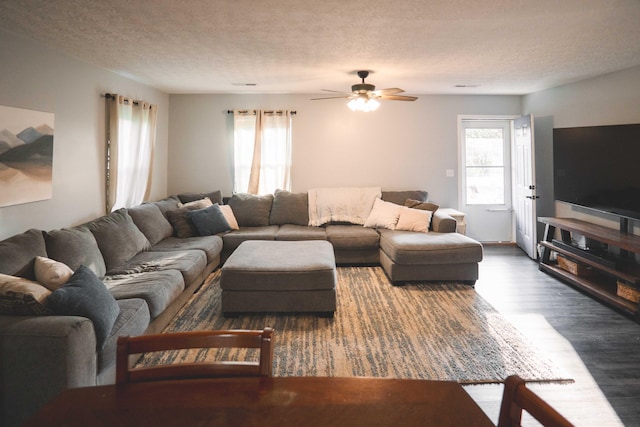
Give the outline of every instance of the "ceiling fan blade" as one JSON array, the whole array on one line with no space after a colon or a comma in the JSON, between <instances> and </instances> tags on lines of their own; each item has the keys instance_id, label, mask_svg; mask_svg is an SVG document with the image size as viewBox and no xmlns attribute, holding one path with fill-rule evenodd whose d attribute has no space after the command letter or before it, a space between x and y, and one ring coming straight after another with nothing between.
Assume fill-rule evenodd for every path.
<instances>
[{"instance_id":1,"label":"ceiling fan blade","mask_svg":"<svg viewBox=\"0 0 640 427\"><path fill-rule=\"evenodd\" d=\"M386 100L407 101L414 101L418 99L418 98L413 96L397 95L383 95L378 99Z\"/></svg>"},{"instance_id":2,"label":"ceiling fan blade","mask_svg":"<svg viewBox=\"0 0 640 427\"><path fill-rule=\"evenodd\" d=\"M379 95L392 95L404 92L404 90L399 88L388 88L386 89L382 89L374 91L374 94Z\"/></svg>"},{"instance_id":3,"label":"ceiling fan blade","mask_svg":"<svg viewBox=\"0 0 640 427\"><path fill-rule=\"evenodd\" d=\"M343 91L339 91L324 89L320 89L323 91L335 93L338 93L347 95L349 93L347 93Z\"/></svg>"},{"instance_id":4,"label":"ceiling fan blade","mask_svg":"<svg viewBox=\"0 0 640 427\"><path fill-rule=\"evenodd\" d=\"M316 100L333 99L338 99L345 98L343 99L350 98L350 95L345 95L341 96L335 96L327 97L313 98L309 100Z\"/></svg>"}]
</instances>

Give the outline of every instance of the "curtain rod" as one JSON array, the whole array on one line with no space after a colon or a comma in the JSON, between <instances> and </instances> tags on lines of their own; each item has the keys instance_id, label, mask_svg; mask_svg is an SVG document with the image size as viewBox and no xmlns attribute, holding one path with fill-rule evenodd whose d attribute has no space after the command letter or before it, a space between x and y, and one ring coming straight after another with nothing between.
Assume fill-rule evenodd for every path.
<instances>
[{"instance_id":1,"label":"curtain rod","mask_svg":"<svg viewBox=\"0 0 640 427\"><path fill-rule=\"evenodd\" d=\"M227 110L227 114L233 114L234 112L234 110ZM239 112L244 113L248 112L250 110L238 110ZM271 113L278 110L267 110L264 112ZM290 112L291 115L296 115L297 113L295 110Z\"/></svg>"},{"instance_id":2,"label":"curtain rod","mask_svg":"<svg viewBox=\"0 0 640 427\"><path fill-rule=\"evenodd\" d=\"M105 98L108 99L116 99L116 95L114 94L108 93L104 93L106 94L101 94L100 96ZM138 105L139 103L138 101L134 100L132 101L134 105Z\"/></svg>"}]
</instances>

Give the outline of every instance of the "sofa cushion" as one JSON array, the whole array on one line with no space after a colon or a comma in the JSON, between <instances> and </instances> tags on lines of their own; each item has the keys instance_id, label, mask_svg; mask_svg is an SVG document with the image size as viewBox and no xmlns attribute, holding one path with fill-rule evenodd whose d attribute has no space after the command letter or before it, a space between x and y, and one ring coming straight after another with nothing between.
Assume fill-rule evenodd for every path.
<instances>
[{"instance_id":1,"label":"sofa cushion","mask_svg":"<svg viewBox=\"0 0 640 427\"><path fill-rule=\"evenodd\" d=\"M152 203L146 203L141 205L134 207L128 209L128 212L137 228L145 235L151 245L154 245L173 234L173 227L163 214L158 206Z\"/></svg>"},{"instance_id":2,"label":"sofa cushion","mask_svg":"<svg viewBox=\"0 0 640 427\"><path fill-rule=\"evenodd\" d=\"M186 250L182 251L146 251L140 253L123 264L115 267L108 271L108 275L129 274L155 271L176 270L180 271L187 287L200 278L200 274L204 271L207 264L207 258L205 253L200 250Z\"/></svg>"},{"instance_id":3,"label":"sofa cushion","mask_svg":"<svg viewBox=\"0 0 640 427\"><path fill-rule=\"evenodd\" d=\"M48 289L36 282L21 277L2 274L0 274L0 314L19 315L37 315L52 314L46 305L45 301L51 293Z\"/></svg>"},{"instance_id":4,"label":"sofa cushion","mask_svg":"<svg viewBox=\"0 0 640 427\"><path fill-rule=\"evenodd\" d=\"M306 226L309 222L308 193L294 193L277 189L275 192L270 215L270 224L275 225L279 225L290 224Z\"/></svg>"},{"instance_id":5,"label":"sofa cushion","mask_svg":"<svg viewBox=\"0 0 640 427\"><path fill-rule=\"evenodd\" d=\"M106 270L104 259L93 234L86 227L80 226L78 227L48 231L45 236L47 252L50 258L63 263L73 270L77 270L80 265L85 265L95 273L100 278L104 277Z\"/></svg>"},{"instance_id":6,"label":"sofa cushion","mask_svg":"<svg viewBox=\"0 0 640 427\"><path fill-rule=\"evenodd\" d=\"M240 227L258 227L270 225L270 214L274 197L272 194L261 196L243 193L239 193L232 196L228 203L231 207Z\"/></svg>"},{"instance_id":7,"label":"sofa cushion","mask_svg":"<svg viewBox=\"0 0 640 427\"><path fill-rule=\"evenodd\" d=\"M327 240L333 244L335 248L346 249L350 249L377 248L379 240L379 235L376 230L356 225L328 225L326 228Z\"/></svg>"},{"instance_id":8,"label":"sofa cushion","mask_svg":"<svg viewBox=\"0 0 640 427\"><path fill-rule=\"evenodd\" d=\"M135 225L131 217L125 209L120 209L109 214L96 219L87 224L88 227L96 239L96 240L104 259L107 271L114 266L122 264L140 252L147 250L151 246L148 240L145 236Z\"/></svg>"},{"instance_id":9,"label":"sofa cushion","mask_svg":"<svg viewBox=\"0 0 640 427\"><path fill-rule=\"evenodd\" d=\"M274 225L275 226L255 227L240 227L240 229L232 231L223 235L223 246L225 252L235 250L243 241L250 240L275 240L279 227Z\"/></svg>"},{"instance_id":10,"label":"sofa cushion","mask_svg":"<svg viewBox=\"0 0 640 427\"><path fill-rule=\"evenodd\" d=\"M37 282L41 284L51 291L55 290L66 283L70 279L74 272L66 264L44 257L38 256L35 260L34 269Z\"/></svg>"},{"instance_id":11,"label":"sofa cushion","mask_svg":"<svg viewBox=\"0 0 640 427\"><path fill-rule=\"evenodd\" d=\"M133 298L140 298L146 301L149 308L151 319L155 319L159 315L176 299L185 288L185 284L182 274L177 270L170 270L154 271L124 275L107 276L104 280L104 283L116 300L121 300Z\"/></svg>"},{"instance_id":12,"label":"sofa cushion","mask_svg":"<svg viewBox=\"0 0 640 427\"><path fill-rule=\"evenodd\" d=\"M177 209L179 201L176 196L171 196L164 199L152 202L152 204L156 205L166 218L166 212Z\"/></svg>"},{"instance_id":13,"label":"sofa cushion","mask_svg":"<svg viewBox=\"0 0 640 427\"><path fill-rule=\"evenodd\" d=\"M175 237L169 237L151 248L150 251L157 251L164 252L171 251L200 250L206 253L207 260L207 264L220 261L220 254L223 248L223 239L219 236L197 236L183 239Z\"/></svg>"},{"instance_id":14,"label":"sofa cushion","mask_svg":"<svg viewBox=\"0 0 640 427\"><path fill-rule=\"evenodd\" d=\"M194 210L187 213L187 217L191 220L198 232L198 236L208 236L213 235L231 230L230 226L220 208L218 204L215 204L207 208Z\"/></svg>"},{"instance_id":15,"label":"sofa cushion","mask_svg":"<svg viewBox=\"0 0 640 427\"><path fill-rule=\"evenodd\" d=\"M283 241L317 240L327 240L326 229L322 227L305 226L292 224L284 224L278 229L274 240Z\"/></svg>"},{"instance_id":16,"label":"sofa cushion","mask_svg":"<svg viewBox=\"0 0 640 427\"><path fill-rule=\"evenodd\" d=\"M382 200L394 203L399 205L403 205L407 199L412 199L424 202L428 202L428 192L421 190L410 190L406 191L382 191Z\"/></svg>"},{"instance_id":17,"label":"sofa cushion","mask_svg":"<svg viewBox=\"0 0 640 427\"><path fill-rule=\"evenodd\" d=\"M206 198L209 198L213 204L217 203L219 204L223 204L223 199L222 194L220 190L210 192L206 193L202 193L192 192L178 194L177 197L181 203L185 204L191 202L199 200Z\"/></svg>"},{"instance_id":18,"label":"sofa cushion","mask_svg":"<svg viewBox=\"0 0 640 427\"><path fill-rule=\"evenodd\" d=\"M118 304L106 287L90 269L84 266L80 266L68 282L63 286L52 292L47 299L47 305L55 314L62 315L86 317L92 321L95 331L97 348L101 350L110 333L120 311Z\"/></svg>"},{"instance_id":19,"label":"sofa cushion","mask_svg":"<svg viewBox=\"0 0 640 427\"><path fill-rule=\"evenodd\" d=\"M31 280L35 280L34 267L34 260L36 256L47 256L44 238L41 230L31 229L23 233L8 238L0 242L0 273L10 275L24 277Z\"/></svg>"},{"instance_id":20,"label":"sofa cushion","mask_svg":"<svg viewBox=\"0 0 640 427\"><path fill-rule=\"evenodd\" d=\"M364 223L364 227L373 228L382 228L393 229L396 227L402 206L390 202L386 202L380 199L376 199L372 209Z\"/></svg>"},{"instance_id":21,"label":"sofa cushion","mask_svg":"<svg viewBox=\"0 0 640 427\"><path fill-rule=\"evenodd\" d=\"M142 335L146 330L150 323L151 319L147 303L142 299L131 298L133 299L119 300L117 302L120 310L112 329L104 344L102 351L98 352L97 365L97 371L102 372L107 368L115 365L117 341L118 337L123 335L134 336Z\"/></svg>"}]
</instances>

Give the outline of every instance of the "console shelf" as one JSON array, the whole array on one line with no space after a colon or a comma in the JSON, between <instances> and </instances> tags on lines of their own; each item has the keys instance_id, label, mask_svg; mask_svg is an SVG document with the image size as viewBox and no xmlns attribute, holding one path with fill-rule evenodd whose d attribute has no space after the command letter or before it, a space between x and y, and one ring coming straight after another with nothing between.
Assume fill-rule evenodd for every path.
<instances>
[{"instance_id":1,"label":"console shelf","mask_svg":"<svg viewBox=\"0 0 640 427\"><path fill-rule=\"evenodd\" d=\"M581 254L579 250L565 247L571 243L571 232L576 233L591 239L617 248L628 253L640 253L640 236L570 218L560 218L540 217L538 221L545 224L545 232L544 239L541 243L543 249L539 266L540 270L552 275L591 295L597 299L640 321L638 303L632 302L617 295L617 280L621 281L632 286L637 286L640 290L640 266L632 262L621 262L613 267L610 262L600 261L590 253ZM592 267L592 274L585 276L577 275L563 269L553 262L550 255L552 251L556 252L582 264ZM560 232L564 244L552 242L557 228Z\"/></svg>"}]
</instances>

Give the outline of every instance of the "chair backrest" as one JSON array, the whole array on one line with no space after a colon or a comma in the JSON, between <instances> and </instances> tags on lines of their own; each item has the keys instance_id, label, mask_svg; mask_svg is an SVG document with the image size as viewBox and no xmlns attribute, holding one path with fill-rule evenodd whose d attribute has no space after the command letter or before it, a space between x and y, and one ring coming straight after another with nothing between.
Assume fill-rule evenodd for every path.
<instances>
[{"instance_id":1,"label":"chair backrest","mask_svg":"<svg viewBox=\"0 0 640 427\"><path fill-rule=\"evenodd\" d=\"M116 384L167 379L180 379L206 377L265 376L272 377L273 349L272 336L274 331L268 327L263 330L234 330L200 331L146 335L133 337L119 336L117 343L116 368ZM259 361L225 361L163 364L130 368L130 355L169 350L192 349L195 348L244 348L259 349Z\"/></svg>"},{"instance_id":2,"label":"chair backrest","mask_svg":"<svg viewBox=\"0 0 640 427\"><path fill-rule=\"evenodd\" d=\"M540 423L546 427L568 427L573 425L546 402L532 391L526 387L525 381L516 375L508 377L505 381L503 397L499 416L498 427L520 427L523 410L527 412Z\"/></svg>"}]
</instances>

